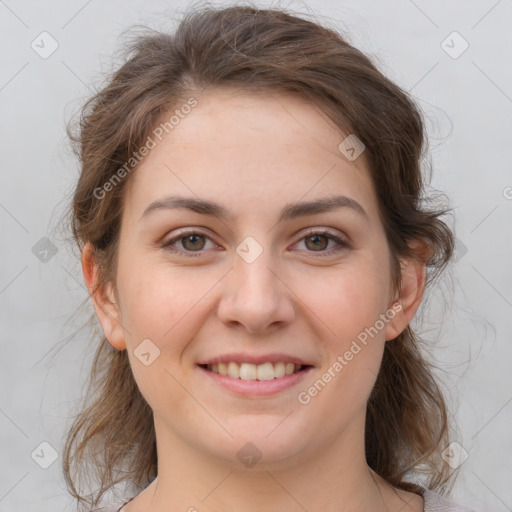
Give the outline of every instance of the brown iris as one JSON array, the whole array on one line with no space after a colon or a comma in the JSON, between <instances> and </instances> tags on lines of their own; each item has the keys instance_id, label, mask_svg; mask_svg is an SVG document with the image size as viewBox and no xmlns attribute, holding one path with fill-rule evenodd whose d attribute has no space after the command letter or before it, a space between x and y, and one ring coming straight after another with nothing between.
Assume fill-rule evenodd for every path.
<instances>
[{"instance_id":1,"label":"brown iris","mask_svg":"<svg viewBox=\"0 0 512 512\"><path fill-rule=\"evenodd\" d=\"M202 250L204 247L205 243L204 238L206 238L202 235L198 234L191 234L183 237L181 237L183 247L188 250ZM197 241L199 240L199 242L201 238L202 240L202 244L197 245ZM186 245L189 243L190 241L190 245Z\"/></svg>"},{"instance_id":2,"label":"brown iris","mask_svg":"<svg viewBox=\"0 0 512 512\"><path fill-rule=\"evenodd\" d=\"M314 249L312 250L318 249L322 250L326 248L328 244L328 237L324 235L312 235L310 236L305 238L306 242L305 242L308 249ZM310 248L308 245L308 241L310 240L316 240L316 242ZM319 244L318 241L319 239L324 239L325 243L320 242Z\"/></svg>"}]
</instances>

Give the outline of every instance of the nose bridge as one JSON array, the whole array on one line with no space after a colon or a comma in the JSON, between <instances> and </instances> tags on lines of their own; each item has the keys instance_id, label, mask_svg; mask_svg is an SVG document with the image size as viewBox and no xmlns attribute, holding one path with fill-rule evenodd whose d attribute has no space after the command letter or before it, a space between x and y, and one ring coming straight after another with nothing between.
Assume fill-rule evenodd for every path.
<instances>
[{"instance_id":1,"label":"nose bridge","mask_svg":"<svg viewBox=\"0 0 512 512\"><path fill-rule=\"evenodd\" d=\"M262 300L264 299L267 303L276 298L277 294L279 293L275 275L270 269L272 268L272 258L270 254L262 254L254 262L248 262L238 257L234 267L233 279L235 282L235 294L239 297L243 297L245 301L252 302L263 305Z\"/></svg>"},{"instance_id":2,"label":"nose bridge","mask_svg":"<svg viewBox=\"0 0 512 512\"><path fill-rule=\"evenodd\" d=\"M234 322L242 324L251 332L264 330L273 324L291 321L293 309L287 288L276 275L276 270L279 266L272 256L272 250L263 248L254 238L248 237L237 248L232 270L228 275L227 285L224 289L218 311L220 318L225 322Z\"/></svg>"}]
</instances>

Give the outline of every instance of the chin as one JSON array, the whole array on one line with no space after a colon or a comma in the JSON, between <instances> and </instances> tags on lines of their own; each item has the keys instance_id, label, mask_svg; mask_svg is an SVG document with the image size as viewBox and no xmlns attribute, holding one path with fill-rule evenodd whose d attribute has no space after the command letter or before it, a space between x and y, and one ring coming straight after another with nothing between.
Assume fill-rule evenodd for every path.
<instances>
[{"instance_id":1,"label":"chin","mask_svg":"<svg viewBox=\"0 0 512 512\"><path fill-rule=\"evenodd\" d=\"M241 470L264 471L278 470L296 466L298 460L308 444L307 439L304 435L304 429L296 429L292 431L284 426L285 421L281 424L273 418L267 418L263 422L252 421L253 425L248 428L249 421L245 419L242 425L237 429L233 424L229 430L233 437L222 436L209 446L203 448L209 451L214 457L222 460L229 465Z\"/></svg>"}]
</instances>

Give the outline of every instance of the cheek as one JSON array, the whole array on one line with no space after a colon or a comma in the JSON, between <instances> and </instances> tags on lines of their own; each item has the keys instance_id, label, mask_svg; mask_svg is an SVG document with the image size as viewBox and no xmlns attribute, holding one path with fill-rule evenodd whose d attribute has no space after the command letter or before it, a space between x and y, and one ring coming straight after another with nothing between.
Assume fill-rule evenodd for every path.
<instances>
[{"instance_id":1,"label":"cheek","mask_svg":"<svg viewBox=\"0 0 512 512\"><path fill-rule=\"evenodd\" d=\"M336 269L322 276L316 275L304 275L301 279L299 296L305 298L304 302L320 321L328 339L333 339L340 349L349 341L356 338L360 333L374 325L381 314L385 312L387 307L388 289L385 272L376 265L358 265L351 267Z\"/></svg>"},{"instance_id":2,"label":"cheek","mask_svg":"<svg viewBox=\"0 0 512 512\"><path fill-rule=\"evenodd\" d=\"M136 268L137 272L124 272L120 269L118 284L123 301L123 320L129 332L128 336L132 344L138 342L141 337L154 339L156 343L162 343L171 338L177 341L181 338L172 334L183 331L187 323L188 317L192 317L200 308L201 300L215 284L218 280L217 276L205 270L174 267L154 261L147 263L143 262L133 264L132 268Z\"/></svg>"},{"instance_id":3,"label":"cheek","mask_svg":"<svg viewBox=\"0 0 512 512\"><path fill-rule=\"evenodd\" d=\"M362 260L364 264L343 268L321 279L306 278L308 294L305 287L303 292L308 299L305 303L315 314L308 317L315 320L315 328L322 342L325 353L320 378L327 384L322 392L323 398L317 401L319 408L333 400L345 408L340 413L343 417L348 410L356 409L364 404L372 388L379 369L385 342L385 328L386 324L381 315L385 315L388 307L388 287L387 274L376 260ZM322 388L321 383L317 387Z\"/></svg>"},{"instance_id":4,"label":"cheek","mask_svg":"<svg viewBox=\"0 0 512 512\"><path fill-rule=\"evenodd\" d=\"M125 272L120 268L118 284L123 302L123 322L127 330L126 339L133 375L142 394L154 410L159 410L164 400L166 408L170 403L184 412L190 405L182 388L179 384L191 369L190 352L191 344L211 313L210 303L207 299L223 275L204 267L188 268L171 266L161 262L141 262L136 264L132 259L133 268L138 268L137 272ZM146 367L139 357L142 352L143 343L147 344L157 355L148 357L152 362Z\"/></svg>"},{"instance_id":5,"label":"cheek","mask_svg":"<svg viewBox=\"0 0 512 512\"><path fill-rule=\"evenodd\" d=\"M123 324L126 330L126 339L132 371L140 391L153 410L159 410L164 402L166 406L178 407L183 412L190 406L178 382L182 379L182 355L199 326L198 316L202 314L201 299L213 285L208 278L197 279L183 269L165 267L153 261L147 264L143 261L136 264L132 261L135 272L125 272L129 263L119 267L118 285L122 301Z\"/></svg>"},{"instance_id":6,"label":"cheek","mask_svg":"<svg viewBox=\"0 0 512 512\"><path fill-rule=\"evenodd\" d=\"M320 313L322 322L317 323L322 326L322 340L325 356L318 372L301 387L299 401L307 407L310 414L329 419L324 426L333 435L337 435L340 429L364 410L379 371L385 342L385 330L380 315L386 311L382 298L382 290L376 290L374 276L366 275L359 278L343 276L332 280L329 293L319 293L315 307Z\"/></svg>"}]
</instances>

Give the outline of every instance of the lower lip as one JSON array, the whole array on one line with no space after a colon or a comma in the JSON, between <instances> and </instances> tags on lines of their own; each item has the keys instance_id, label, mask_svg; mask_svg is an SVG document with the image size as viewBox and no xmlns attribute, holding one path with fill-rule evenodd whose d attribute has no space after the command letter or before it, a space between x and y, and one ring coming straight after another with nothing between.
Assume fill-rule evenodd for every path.
<instances>
[{"instance_id":1,"label":"lower lip","mask_svg":"<svg viewBox=\"0 0 512 512\"><path fill-rule=\"evenodd\" d=\"M223 387L228 390L242 396L269 396L277 394L298 384L314 367L308 367L302 371L271 380L262 381L256 380L245 380L233 378L216 373L199 366L199 369L205 373L216 382Z\"/></svg>"}]
</instances>

